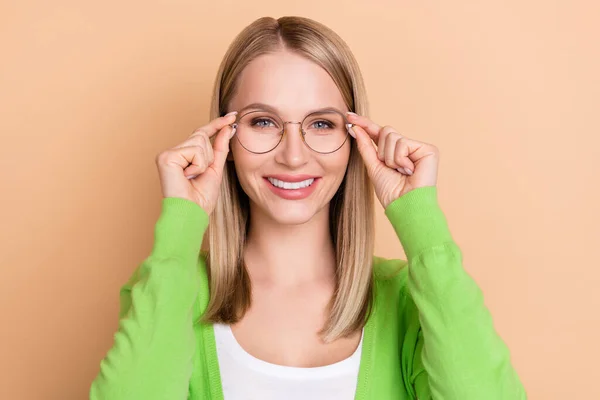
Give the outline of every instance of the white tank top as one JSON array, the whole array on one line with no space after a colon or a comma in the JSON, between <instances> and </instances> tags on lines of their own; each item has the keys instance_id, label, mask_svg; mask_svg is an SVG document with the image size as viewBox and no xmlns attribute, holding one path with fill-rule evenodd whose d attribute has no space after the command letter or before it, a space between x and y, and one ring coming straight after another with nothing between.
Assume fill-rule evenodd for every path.
<instances>
[{"instance_id":1,"label":"white tank top","mask_svg":"<svg viewBox=\"0 0 600 400\"><path fill-rule=\"evenodd\" d=\"M327 399L354 400L360 362L363 339L362 333L358 347L350 357L330 365L308 368L284 366L270 363L259 359L246 352L237 341L229 325L223 324L213 324L216 342L218 360L224 396L224 400L278 400L282 399L291 400L323 400Z\"/></svg>"}]
</instances>

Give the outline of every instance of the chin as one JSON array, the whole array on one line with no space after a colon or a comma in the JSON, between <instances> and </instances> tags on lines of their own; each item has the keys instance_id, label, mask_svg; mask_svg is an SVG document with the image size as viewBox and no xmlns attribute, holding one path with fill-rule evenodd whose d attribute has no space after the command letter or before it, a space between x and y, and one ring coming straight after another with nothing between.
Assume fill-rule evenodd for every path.
<instances>
[{"instance_id":1,"label":"chin","mask_svg":"<svg viewBox=\"0 0 600 400\"><path fill-rule=\"evenodd\" d=\"M292 201L283 201L282 204L271 207L267 210L265 210L270 217L279 224L286 225L298 225L303 224L311 220L317 212L315 208L307 205L307 204L289 204L294 202Z\"/></svg>"}]
</instances>

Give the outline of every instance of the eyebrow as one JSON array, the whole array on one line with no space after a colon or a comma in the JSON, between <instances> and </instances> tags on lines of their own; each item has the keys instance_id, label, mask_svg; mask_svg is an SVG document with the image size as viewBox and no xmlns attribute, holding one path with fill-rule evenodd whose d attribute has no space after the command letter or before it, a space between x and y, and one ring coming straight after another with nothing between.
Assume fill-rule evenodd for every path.
<instances>
[{"instance_id":1,"label":"eyebrow","mask_svg":"<svg viewBox=\"0 0 600 400\"><path fill-rule=\"evenodd\" d=\"M256 102L245 106L238 111L239 116L240 115L249 110L260 110L269 111L274 113L278 115L280 114L279 110L275 107L264 103L260 103ZM314 109L307 112L306 115L317 112L321 112L334 110L340 112L344 115L344 112L335 107L323 107L325 108Z\"/></svg>"}]
</instances>

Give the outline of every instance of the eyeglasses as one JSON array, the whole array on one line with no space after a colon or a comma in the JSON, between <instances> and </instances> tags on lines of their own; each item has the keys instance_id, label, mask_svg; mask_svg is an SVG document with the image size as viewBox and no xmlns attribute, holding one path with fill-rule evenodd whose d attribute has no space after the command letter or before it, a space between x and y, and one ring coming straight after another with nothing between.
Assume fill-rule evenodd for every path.
<instances>
[{"instance_id":1,"label":"eyeglasses","mask_svg":"<svg viewBox=\"0 0 600 400\"><path fill-rule=\"evenodd\" d=\"M277 147L283 138L286 124L299 124L304 143L313 151L323 154L333 153L342 147L349 136L348 129L352 126L341 112L336 109L324 109L307 115L301 122L283 121L279 116L272 112L263 110L253 111L238 116L233 126L237 128L236 133L237 140L247 150L256 154L263 154L271 151Z\"/></svg>"}]
</instances>

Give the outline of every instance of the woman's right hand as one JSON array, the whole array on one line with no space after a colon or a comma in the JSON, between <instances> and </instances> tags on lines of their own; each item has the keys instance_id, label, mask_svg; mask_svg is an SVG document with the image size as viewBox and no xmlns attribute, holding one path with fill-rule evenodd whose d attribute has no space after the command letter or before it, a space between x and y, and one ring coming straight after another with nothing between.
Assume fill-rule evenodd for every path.
<instances>
[{"instance_id":1,"label":"woman's right hand","mask_svg":"<svg viewBox=\"0 0 600 400\"><path fill-rule=\"evenodd\" d=\"M166 150L158 154L155 161L158 167L163 197L177 197L190 200L198 204L209 216L216 206L225 163L229 149L229 140L235 133L235 129L231 125L235 120L236 111L222 117L216 118L206 125L195 130L187 140L172 149ZM217 135L213 145L210 140L215 134Z\"/></svg>"}]
</instances>

